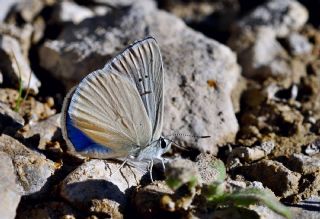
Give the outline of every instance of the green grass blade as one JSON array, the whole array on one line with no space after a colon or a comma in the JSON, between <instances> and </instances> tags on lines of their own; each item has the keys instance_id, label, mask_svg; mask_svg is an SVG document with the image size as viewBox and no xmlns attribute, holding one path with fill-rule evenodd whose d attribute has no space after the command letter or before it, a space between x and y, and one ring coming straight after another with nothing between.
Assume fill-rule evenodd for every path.
<instances>
[{"instance_id":1,"label":"green grass blade","mask_svg":"<svg viewBox=\"0 0 320 219\"><path fill-rule=\"evenodd\" d=\"M277 213L287 218L292 218L292 214L289 208L285 206L281 203L278 200L274 195L274 194L267 190L255 188L246 188L248 189L244 189L236 191L225 196L225 201L241 206L248 206L248 205L260 203L265 205L272 210Z\"/></svg>"}]
</instances>

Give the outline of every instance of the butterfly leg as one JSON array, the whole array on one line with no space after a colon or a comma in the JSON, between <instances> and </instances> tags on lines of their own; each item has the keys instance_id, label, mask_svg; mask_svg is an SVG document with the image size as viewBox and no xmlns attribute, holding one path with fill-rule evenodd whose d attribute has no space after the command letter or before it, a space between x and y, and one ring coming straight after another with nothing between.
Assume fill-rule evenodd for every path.
<instances>
[{"instance_id":1,"label":"butterfly leg","mask_svg":"<svg viewBox=\"0 0 320 219\"><path fill-rule=\"evenodd\" d=\"M153 181L152 173L153 165L153 161L151 158L149 165L149 169L150 179L152 183Z\"/></svg>"},{"instance_id":2,"label":"butterfly leg","mask_svg":"<svg viewBox=\"0 0 320 219\"><path fill-rule=\"evenodd\" d=\"M116 172L120 171L123 166L124 166L128 159L128 156L122 163L119 168L118 168L113 172L110 174L110 179Z\"/></svg>"},{"instance_id":3,"label":"butterfly leg","mask_svg":"<svg viewBox=\"0 0 320 219\"><path fill-rule=\"evenodd\" d=\"M165 168L164 159L163 157L161 160L163 171L164 172L165 172Z\"/></svg>"}]
</instances>

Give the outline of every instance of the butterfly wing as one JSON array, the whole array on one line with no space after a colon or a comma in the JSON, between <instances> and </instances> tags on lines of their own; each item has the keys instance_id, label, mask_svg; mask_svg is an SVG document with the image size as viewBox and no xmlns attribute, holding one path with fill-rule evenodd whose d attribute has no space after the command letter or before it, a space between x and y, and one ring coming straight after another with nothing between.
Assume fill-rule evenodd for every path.
<instances>
[{"instance_id":1,"label":"butterfly wing","mask_svg":"<svg viewBox=\"0 0 320 219\"><path fill-rule=\"evenodd\" d=\"M113 72L117 74L122 75L134 83L141 96L141 99L152 125L152 141L159 139L162 131L163 117L163 65L160 50L155 39L150 36L145 39L137 42L130 46L120 55L116 57L103 68L107 72Z\"/></svg>"},{"instance_id":2,"label":"butterfly wing","mask_svg":"<svg viewBox=\"0 0 320 219\"><path fill-rule=\"evenodd\" d=\"M65 128L62 129L64 133L65 139L70 140L74 149L82 155L91 157L104 158L124 157L142 145L145 146L150 142L152 135L152 126L139 94L134 84L123 76L102 70L98 70L90 74L81 82L72 95L66 107L65 111L64 120Z\"/></svg>"}]
</instances>

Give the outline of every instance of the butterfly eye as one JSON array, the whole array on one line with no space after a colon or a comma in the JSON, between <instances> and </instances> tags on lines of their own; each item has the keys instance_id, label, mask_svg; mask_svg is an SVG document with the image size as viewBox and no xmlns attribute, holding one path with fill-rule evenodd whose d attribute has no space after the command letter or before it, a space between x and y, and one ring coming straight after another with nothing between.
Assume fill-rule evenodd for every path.
<instances>
[{"instance_id":1,"label":"butterfly eye","mask_svg":"<svg viewBox=\"0 0 320 219\"><path fill-rule=\"evenodd\" d=\"M164 139L161 138L160 142L161 146L162 149L166 148L167 145Z\"/></svg>"}]
</instances>

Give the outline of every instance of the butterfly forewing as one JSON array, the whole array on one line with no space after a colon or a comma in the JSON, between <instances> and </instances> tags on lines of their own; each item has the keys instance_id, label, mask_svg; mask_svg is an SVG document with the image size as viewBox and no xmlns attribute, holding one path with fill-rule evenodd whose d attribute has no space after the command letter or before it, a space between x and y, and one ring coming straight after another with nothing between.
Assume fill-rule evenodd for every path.
<instances>
[{"instance_id":1,"label":"butterfly forewing","mask_svg":"<svg viewBox=\"0 0 320 219\"><path fill-rule=\"evenodd\" d=\"M147 146L152 142L159 139L162 131L163 101L163 71L162 60L159 48L154 38L150 37L133 44L112 60L101 70L96 71L88 75L73 92L71 92L65 100L63 108L62 121L62 131L67 143L71 147L70 152L75 151L84 156L100 158L124 157L140 150Z\"/></svg>"},{"instance_id":2,"label":"butterfly forewing","mask_svg":"<svg viewBox=\"0 0 320 219\"><path fill-rule=\"evenodd\" d=\"M152 125L152 140L156 140L160 137L162 129L163 105L163 68L161 54L158 46L154 38L149 37L145 39L137 42L131 46L105 66L104 70L107 72L113 72L117 74L122 75L134 83L141 97L141 99L148 115Z\"/></svg>"}]
</instances>

